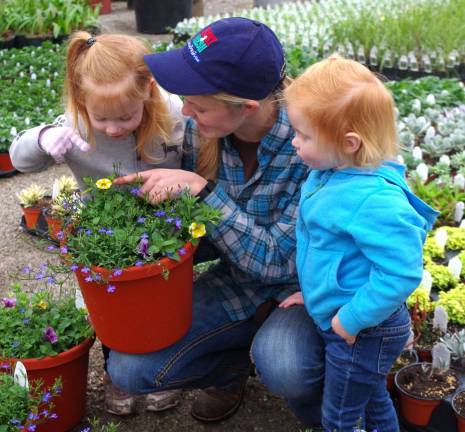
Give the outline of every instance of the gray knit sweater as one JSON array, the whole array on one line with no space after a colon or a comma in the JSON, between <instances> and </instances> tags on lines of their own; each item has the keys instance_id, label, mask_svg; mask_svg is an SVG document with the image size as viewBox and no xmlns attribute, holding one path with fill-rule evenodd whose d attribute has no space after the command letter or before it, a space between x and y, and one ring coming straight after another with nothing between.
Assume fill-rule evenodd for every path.
<instances>
[{"instance_id":1,"label":"gray knit sweater","mask_svg":"<svg viewBox=\"0 0 465 432\"><path fill-rule=\"evenodd\" d=\"M64 158L66 163L74 174L81 190L85 190L86 186L82 178L89 176L95 178L101 178L106 177L114 172L113 167L114 163L120 164L120 171L122 175L154 168L181 168L182 148L184 133L185 119L181 112L182 102L179 97L162 91L171 114L175 122L175 127L169 142L165 143L158 136L149 145L149 154L164 161L157 163L148 163L138 158L136 151L136 142L134 133L122 139L114 139L95 131L95 147L88 152L83 152L75 146L65 154ZM56 163L54 159L43 151L39 146L38 141L40 132L45 126L38 126L20 133L13 142L10 148L10 154L14 167L20 171L27 172L41 171ZM72 126L70 116L66 114L56 119L55 124L61 126ZM84 135L80 129L81 136L85 139Z\"/></svg>"}]
</instances>

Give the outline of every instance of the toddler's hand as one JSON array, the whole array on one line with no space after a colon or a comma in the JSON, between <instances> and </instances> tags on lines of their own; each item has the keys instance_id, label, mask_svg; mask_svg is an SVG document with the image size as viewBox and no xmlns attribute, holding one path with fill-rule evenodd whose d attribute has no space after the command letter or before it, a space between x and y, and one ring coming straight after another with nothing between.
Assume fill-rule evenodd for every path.
<instances>
[{"instance_id":1,"label":"toddler's hand","mask_svg":"<svg viewBox=\"0 0 465 432\"><path fill-rule=\"evenodd\" d=\"M50 127L42 132L39 138L39 146L48 154L54 158L56 162L60 163L64 161L64 156L67 151L69 151L75 144L81 151L86 152L90 150L91 146L77 134L73 128L67 127Z\"/></svg>"},{"instance_id":2,"label":"toddler's hand","mask_svg":"<svg viewBox=\"0 0 465 432\"><path fill-rule=\"evenodd\" d=\"M297 304L303 305L304 303L303 297L301 292L296 292L288 297L279 304L279 307L284 308L291 307L289 306L295 305L299 305Z\"/></svg>"},{"instance_id":3,"label":"toddler's hand","mask_svg":"<svg viewBox=\"0 0 465 432\"><path fill-rule=\"evenodd\" d=\"M334 332L337 334L346 341L346 343L350 345L354 344L356 339L356 334L355 336L348 334L342 325L339 320L338 315L335 315L332 320L331 322L331 326Z\"/></svg>"}]
</instances>

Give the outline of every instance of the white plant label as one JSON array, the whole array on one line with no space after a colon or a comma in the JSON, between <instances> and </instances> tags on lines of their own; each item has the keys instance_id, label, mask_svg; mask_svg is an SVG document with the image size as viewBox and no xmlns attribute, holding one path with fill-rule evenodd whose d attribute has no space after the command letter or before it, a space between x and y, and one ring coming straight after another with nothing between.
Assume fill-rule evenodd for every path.
<instances>
[{"instance_id":1,"label":"white plant label","mask_svg":"<svg viewBox=\"0 0 465 432\"><path fill-rule=\"evenodd\" d=\"M457 256L456 256L449 261L448 265L448 269L454 278L458 280L460 278L462 267L462 263L461 259Z\"/></svg>"},{"instance_id":2,"label":"white plant label","mask_svg":"<svg viewBox=\"0 0 465 432\"><path fill-rule=\"evenodd\" d=\"M14 382L18 385L24 388L29 389L29 385L27 373L26 369L23 363L19 361L16 364L14 374Z\"/></svg>"},{"instance_id":3,"label":"white plant label","mask_svg":"<svg viewBox=\"0 0 465 432\"><path fill-rule=\"evenodd\" d=\"M75 292L75 305L77 309L87 308L86 307L81 291L80 290L80 289L76 289Z\"/></svg>"},{"instance_id":4,"label":"white plant label","mask_svg":"<svg viewBox=\"0 0 465 432\"><path fill-rule=\"evenodd\" d=\"M439 228L441 229L436 230L434 237L438 245L443 249L444 249L447 242L447 240L448 236L446 230L443 228Z\"/></svg>"},{"instance_id":5,"label":"white plant label","mask_svg":"<svg viewBox=\"0 0 465 432\"><path fill-rule=\"evenodd\" d=\"M445 344L440 342L433 346L432 351L432 363L433 369L448 370L450 366L450 357L451 355L449 350Z\"/></svg>"},{"instance_id":6,"label":"white plant label","mask_svg":"<svg viewBox=\"0 0 465 432\"><path fill-rule=\"evenodd\" d=\"M437 306L434 311L433 324L433 328L439 330L443 333L447 333L448 317L447 311L441 306Z\"/></svg>"},{"instance_id":7,"label":"white plant label","mask_svg":"<svg viewBox=\"0 0 465 432\"><path fill-rule=\"evenodd\" d=\"M431 291L433 281L432 277L429 271L425 270L423 270L423 278L421 284L426 291L429 296Z\"/></svg>"}]
</instances>

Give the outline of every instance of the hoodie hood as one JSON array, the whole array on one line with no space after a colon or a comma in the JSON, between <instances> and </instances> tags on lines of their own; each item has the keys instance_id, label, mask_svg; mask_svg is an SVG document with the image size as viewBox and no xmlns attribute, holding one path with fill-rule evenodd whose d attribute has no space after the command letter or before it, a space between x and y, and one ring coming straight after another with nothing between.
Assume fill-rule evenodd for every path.
<instances>
[{"instance_id":1,"label":"hoodie hood","mask_svg":"<svg viewBox=\"0 0 465 432\"><path fill-rule=\"evenodd\" d=\"M343 169L342 171L350 174L376 176L381 177L390 183L400 187L404 192L413 208L426 220L428 229L430 230L440 212L438 212L412 193L406 181L405 170L405 166L396 162L390 161L385 161L381 166L373 169L372 170L364 168L365 169L349 168Z\"/></svg>"}]
</instances>

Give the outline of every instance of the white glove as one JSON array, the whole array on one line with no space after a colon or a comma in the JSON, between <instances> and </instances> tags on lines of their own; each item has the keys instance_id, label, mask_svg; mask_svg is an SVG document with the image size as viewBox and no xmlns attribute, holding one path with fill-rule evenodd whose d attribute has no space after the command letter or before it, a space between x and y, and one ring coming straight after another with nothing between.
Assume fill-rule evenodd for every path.
<instances>
[{"instance_id":1,"label":"white glove","mask_svg":"<svg viewBox=\"0 0 465 432\"><path fill-rule=\"evenodd\" d=\"M91 146L78 135L73 128L67 127L51 127L42 131L42 132L39 138L39 147L46 153L53 157L57 163L63 163L65 153L70 150L73 146L77 146L81 151L86 152L90 150Z\"/></svg>"}]
</instances>

